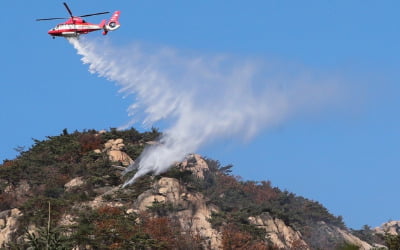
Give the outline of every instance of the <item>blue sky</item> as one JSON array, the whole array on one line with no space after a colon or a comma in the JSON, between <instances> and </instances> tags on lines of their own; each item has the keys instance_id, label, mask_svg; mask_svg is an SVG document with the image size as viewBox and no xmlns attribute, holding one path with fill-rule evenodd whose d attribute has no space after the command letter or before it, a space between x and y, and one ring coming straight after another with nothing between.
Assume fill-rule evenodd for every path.
<instances>
[{"instance_id":1,"label":"blue sky","mask_svg":"<svg viewBox=\"0 0 400 250\"><path fill-rule=\"evenodd\" d=\"M342 215L347 225L356 229L365 224L375 227L391 219L400 221L398 191L400 152L399 83L400 49L399 16L400 3L396 1L254 1L247 2L239 1L128 1L120 2L87 0L68 2L74 14L80 15L94 12L120 10L122 27L105 38L118 47L138 42L153 46L167 46L188 54L192 53L208 55L227 54L240 58L254 58L283 67L282 72L290 72L285 67L310 74L340 79L348 98L343 103L313 114L298 115L270 129L261 131L253 140L242 143L235 140L217 141L199 150L202 154L234 166L234 173L250 180L270 180L274 186L320 202L336 215ZM115 84L88 72L87 66L82 64L73 47L63 39L51 39L46 32L58 22L34 22L36 18L67 16L61 1L43 1L39 2L9 1L3 3L0 20L3 25L1 42L2 51L0 87L1 123L0 160L14 158L16 146L31 146L32 138L43 139L48 135L58 135L65 128L71 131L86 129L104 129L121 126L130 120L126 111L133 98L123 98ZM99 23L102 17L92 17L88 21ZM102 38L101 32L88 35ZM154 124L159 127L163 130L163 124ZM138 123L137 128L143 130Z\"/></svg>"}]
</instances>

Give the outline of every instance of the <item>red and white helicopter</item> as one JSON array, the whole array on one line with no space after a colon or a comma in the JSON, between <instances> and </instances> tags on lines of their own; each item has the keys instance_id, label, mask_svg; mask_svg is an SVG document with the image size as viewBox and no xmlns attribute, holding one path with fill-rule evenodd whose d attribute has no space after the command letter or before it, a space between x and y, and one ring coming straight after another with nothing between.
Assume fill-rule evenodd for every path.
<instances>
[{"instance_id":1,"label":"red and white helicopter","mask_svg":"<svg viewBox=\"0 0 400 250\"><path fill-rule=\"evenodd\" d=\"M119 19L120 11L115 11L109 21L104 20L99 24L94 24L86 22L82 17L86 17L90 16L107 14L111 12L101 12L92 14L88 14L79 16L73 16L72 12L66 3L64 1L64 5L68 12L70 16L69 18L60 18L58 17L54 18L50 18L36 19L36 21L43 21L61 19L68 19L67 21L58 25L52 29L47 32L54 38L57 36L62 37L79 37L79 35L99 30L103 30L103 35L105 35L110 31L114 31L120 27Z\"/></svg>"}]
</instances>

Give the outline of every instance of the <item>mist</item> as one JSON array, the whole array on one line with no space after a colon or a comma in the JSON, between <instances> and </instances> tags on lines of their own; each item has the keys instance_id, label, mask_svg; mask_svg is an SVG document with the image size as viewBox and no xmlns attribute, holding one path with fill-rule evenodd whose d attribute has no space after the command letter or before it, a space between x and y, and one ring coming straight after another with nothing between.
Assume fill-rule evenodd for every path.
<instances>
[{"instance_id":1,"label":"mist","mask_svg":"<svg viewBox=\"0 0 400 250\"><path fill-rule=\"evenodd\" d=\"M133 165L128 167L127 172L138 169L136 174L122 186L130 185L138 178L148 173L160 174L169 169L174 163L182 160L185 156L219 140L230 140L249 141L261 131L277 125L294 116L312 112L321 112L324 108L339 101L340 92L337 84L329 79L312 75L306 72L289 69L283 65L252 58L241 58L230 55L205 55L164 47L151 47L136 43L122 48L104 41L81 38L79 39L68 39L82 57L82 63L89 65L89 71L116 83L125 97L132 98L132 103L127 110L131 120L120 129L126 128L141 121L143 127L149 127L161 122L166 125L158 144L147 147Z\"/></svg>"}]
</instances>

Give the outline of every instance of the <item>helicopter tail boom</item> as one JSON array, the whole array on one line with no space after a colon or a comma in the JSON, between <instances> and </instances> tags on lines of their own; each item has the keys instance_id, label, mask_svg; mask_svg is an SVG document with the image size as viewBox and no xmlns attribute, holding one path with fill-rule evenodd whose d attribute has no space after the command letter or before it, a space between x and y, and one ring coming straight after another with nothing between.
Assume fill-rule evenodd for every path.
<instances>
[{"instance_id":1,"label":"helicopter tail boom","mask_svg":"<svg viewBox=\"0 0 400 250\"><path fill-rule=\"evenodd\" d=\"M115 11L114 13L108 22L103 20L103 22L99 25L104 28L103 35L105 35L109 32L107 31L113 31L117 29L121 26L119 22L120 11Z\"/></svg>"}]
</instances>

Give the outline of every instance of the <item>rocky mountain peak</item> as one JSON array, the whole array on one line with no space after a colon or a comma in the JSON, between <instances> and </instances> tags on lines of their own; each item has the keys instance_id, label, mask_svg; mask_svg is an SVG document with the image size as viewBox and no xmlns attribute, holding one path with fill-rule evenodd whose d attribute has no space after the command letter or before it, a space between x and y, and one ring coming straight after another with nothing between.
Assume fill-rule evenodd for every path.
<instances>
[{"instance_id":1,"label":"rocky mountain peak","mask_svg":"<svg viewBox=\"0 0 400 250\"><path fill-rule=\"evenodd\" d=\"M180 169L182 170L186 170L190 171L198 178L204 179L205 172L210 170L207 163L200 155L196 154L191 154L186 157L183 161L175 165Z\"/></svg>"},{"instance_id":2,"label":"rocky mountain peak","mask_svg":"<svg viewBox=\"0 0 400 250\"><path fill-rule=\"evenodd\" d=\"M144 175L127 188L121 188L123 183L135 174L135 170L125 175L120 174L134 160L151 141L156 143L159 133L155 130L143 133L133 129L126 131L113 131L98 133L94 131L67 133L36 142L32 149L13 160L0 164L0 248L15 247L26 249L32 246L30 239L36 238L39 245L46 241L48 234L55 239L53 249L129 249L133 246L143 249L336 249L371 249L376 238L383 245L385 237L375 236L382 232L399 233L399 222L386 223L379 229L356 232L347 229L340 216L335 216L319 203L272 186L270 181L245 181L231 174L231 165L221 166L219 162L196 154L189 155L181 162L176 163L166 172L158 176ZM44 250L47 245L40 245Z\"/></svg>"},{"instance_id":3,"label":"rocky mountain peak","mask_svg":"<svg viewBox=\"0 0 400 250\"><path fill-rule=\"evenodd\" d=\"M400 235L400 221L390 221L383 224L379 227L374 228L374 231L379 234L383 234L387 233L393 235Z\"/></svg>"}]
</instances>

